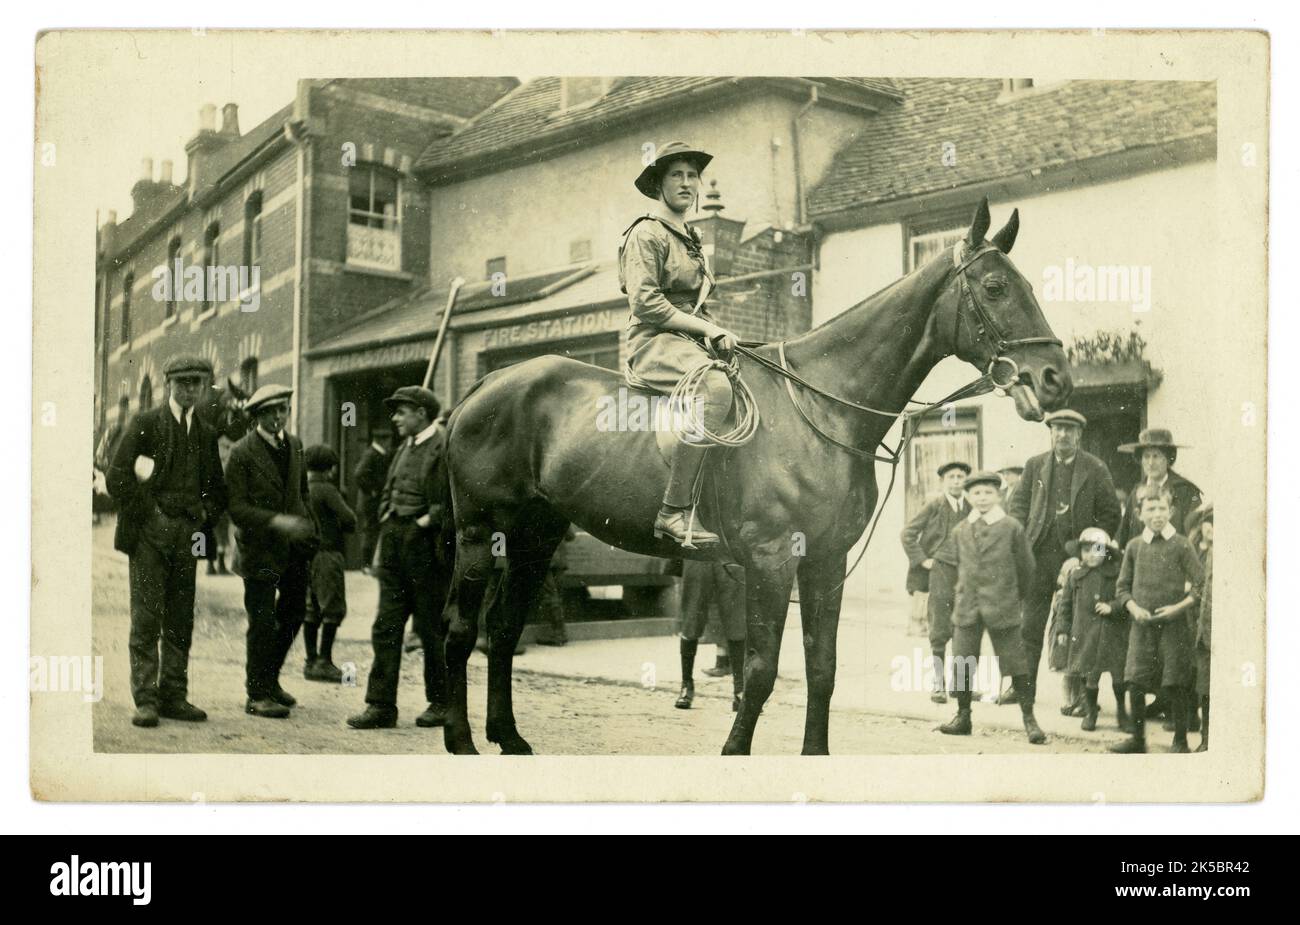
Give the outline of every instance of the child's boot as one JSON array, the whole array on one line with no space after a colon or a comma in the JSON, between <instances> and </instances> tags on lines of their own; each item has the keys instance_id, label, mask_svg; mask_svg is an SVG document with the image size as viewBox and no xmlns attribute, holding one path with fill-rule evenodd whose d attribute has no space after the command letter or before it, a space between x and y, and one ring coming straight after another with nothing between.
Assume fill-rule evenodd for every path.
<instances>
[{"instance_id":1,"label":"child's boot","mask_svg":"<svg viewBox=\"0 0 1300 925\"><path fill-rule=\"evenodd\" d=\"M970 735L972 731L971 710L971 694L968 688L958 676L954 681L954 695L958 703L958 711L952 720L938 727L940 732L946 735Z\"/></svg>"},{"instance_id":2,"label":"child's boot","mask_svg":"<svg viewBox=\"0 0 1300 925\"><path fill-rule=\"evenodd\" d=\"M1166 688L1169 702L1169 713L1173 716L1174 726L1174 737L1170 749L1170 753L1189 753L1190 749L1187 739L1189 712L1187 702L1186 689L1179 687Z\"/></svg>"},{"instance_id":3,"label":"child's boot","mask_svg":"<svg viewBox=\"0 0 1300 925\"><path fill-rule=\"evenodd\" d=\"M1109 752L1123 754L1143 753L1147 752L1145 736L1145 692L1139 688L1133 686L1130 691L1132 733L1130 737L1109 747Z\"/></svg>"},{"instance_id":4,"label":"child's boot","mask_svg":"<svg viewBox=\"0 0 1300 925\"><path fill-rule=\"evenodd\" d=\"M1085 689L1085 713L1081 725L1082 731L1095 731L1099 712L1098 699L1098 689L1090 686Z\"/></svg>"},{"instance_id":5,"label":"child's boot","mask_svg":"<svg viewBox=\"0 0 1300 925\"><path fill-rule=\"evenodd\" d=\"M1020 703L1023 725L1029 742L1036 745L1043 744L1047 741L1047 737L1037 722L1033 712L1035 697L1034 686L1028 675L1015 676L1013 684L1020 693Z\"/></svg>"},{"instance_id":6,"label":"child's boot","mask_svg":"<svg viewBox=\"0 0 1300 925\"><path fill-rule=\"evenodd\" d=\"M1112 689L1116 702L1116 719L1118 727L1121 731L1132 734L1134 729L1126 704L1126 697L1124 688L1121 683L1113 683Z\"/></svg>"}]
</instances>

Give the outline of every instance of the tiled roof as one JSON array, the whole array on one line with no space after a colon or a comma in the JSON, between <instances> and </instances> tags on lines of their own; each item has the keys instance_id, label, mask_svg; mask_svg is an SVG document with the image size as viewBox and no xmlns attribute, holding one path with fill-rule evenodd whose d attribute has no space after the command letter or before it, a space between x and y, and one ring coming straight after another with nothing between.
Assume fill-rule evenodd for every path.
<instances>
[{"instance_id":1,"label":"tiled roof","mask_svg":"<svg viewBox=\"0 0 1300 925\"><path fill-rule=\"evenodd\" d=\"M744 83L757 82L797 83L783 78L704 77L647 77L618 77L607 92L592 104L561 110L561 77L542 77L527 82L511 92L451 136L434 141L417 160L415 169L435 181L450 174L457 165L478 160L489 154L524 153L577 136L579 132L602 129L643 117L660 107L678 105L698 95L726 90ZM825 86L865 101L898 100L899 94L892 80L863 78L808 78Z\"/></svg>"},{"instance_id":2,"label":"tiled roof","mask_svg":"<svg viewBox=\"0 0 1300 925\"><path fill-rule=\"evenodd\" d=\"M1216 89L1213 83L1161 81L1069 81L1057 86L1003 95L1002 80L936 79L899 79L897 83L905 98L902 106L883 110L872 119L871 128L838 154L824 180L810 193L809 206L813 218L858 206L909 197L1097 157L1202 136L1213 137L1216 130Z\"/></svg>"},{"instance_id":3,"label":"tiled roof","mask_svg":"<svg viewBox=\"0 0 1300 925\"><path fill-rule=\"evenodd\" d=\"M433 78L343 78L339 83L358 90L399 100L463 119L473 117L520 83L515 77L475 77L469 78L437 77Z\"/></svg>"},{"instance_id":4,"label":"tiled roof","mask_svg":"<svg viewBox=\"0 0 1300 925\"><path fill-rule=\"evenodd\" d=\"M306 351L309 356L331 354L377 346L381 344L433 336L448 296L448 287L431 288L425 287L377 307L348 328ZM567 302L571 289L586 291L583 283L597 275L590 263L522 276L508 278L504 295L494 295L491 281L475 281L462 286L453 313L454 317L482 310L545 300L563 291ZM617 278L615 273L612 296L618 296Z\"/></svg>"}]
</instances>

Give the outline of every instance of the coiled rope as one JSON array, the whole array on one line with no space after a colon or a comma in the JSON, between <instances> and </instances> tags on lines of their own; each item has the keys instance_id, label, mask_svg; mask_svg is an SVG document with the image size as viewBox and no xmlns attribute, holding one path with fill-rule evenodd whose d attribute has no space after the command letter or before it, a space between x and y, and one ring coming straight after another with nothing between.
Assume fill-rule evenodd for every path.
<instances>
[{"instance_id":1,"label":"coiled rope","mask_svg":"<svg viewBox=\"0 0 1300 925\"><path fill-rule=\"evenodd\" d=\"M754 396L740 375L738 355L734 354L727 360L715 358L692 369L682 376L669 395L669 408L682 411L684 426L673 430L679 442L689 445L739 447L749 443L756 434L760 421L760 415ZM700 412L702 406L701 391L705 376L713 369L721 370L730 382L736 421L735 427L723 433L717 433L707 427Z\"/></svg>"}]
</instances>

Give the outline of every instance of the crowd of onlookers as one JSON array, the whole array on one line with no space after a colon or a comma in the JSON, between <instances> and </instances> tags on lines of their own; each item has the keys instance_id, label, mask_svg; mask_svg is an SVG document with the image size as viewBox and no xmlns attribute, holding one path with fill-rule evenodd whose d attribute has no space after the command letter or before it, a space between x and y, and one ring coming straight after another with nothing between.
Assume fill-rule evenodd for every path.
<instances>
[{"instance_id":1,"label":"crowd of onlookers","mask_svg":"<svg viewBox=\"0 0 1300 925\"><path fill-rule=\"evenodd\" d=\"M913 516L901 535L910 566L906 585L916 610L923 607L933 660L935 702L956 698L959 712L940 732L958 735L971 733L972 671L986 633L1008 687L998 693L999 704L1019 703L1028 739L1036 745L1047 740L1033 713L1043 649L1047 646L1049 667L1064 674L1064 714L1080 717L1083 731L1097 730L1102 678L1109 677L1117 727L1129 735L1110 749L1121 754L1146 751L1146 720L1160 718L1174 734L1172 752L1189 752L1188 732L1200 732L1199 752L1208 748L1213 508L1198 487L1173 469L1179 447L1167 429L1149 428L1118 451L1136 455L1142 476L1130 491L1117 490L1106 463L1079 447L1088 421L1079 411L1063 410L1047 415L1052 449L1000 472L973 472L967 463L952 460L937 469L944 491ZM947 670L950 643L952 672Z\"/></svg>"}]
</instances>

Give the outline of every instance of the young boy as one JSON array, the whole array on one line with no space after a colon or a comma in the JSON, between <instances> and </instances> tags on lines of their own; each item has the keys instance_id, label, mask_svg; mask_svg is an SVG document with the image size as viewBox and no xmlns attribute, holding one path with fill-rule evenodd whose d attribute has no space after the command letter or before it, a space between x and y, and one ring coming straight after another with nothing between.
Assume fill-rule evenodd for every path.
<instances>
[{"instance_id":1,"label":"young boy","mask_svg":"<svg viewBox=\"0 0 1300 925\"><path fill-rule=\"evenodd\" d=\"M308 475L309 508L318 526L321 544L310 565L310 585L303 631L306 650L304 679L338 684L342 679L342 671L332 662L332 648L337 630L347 612L344 573L344 534L356 529L356 517L336 486L338 455L326 445L316 445L306 449L305 458Z\"/></svg>"},{"instance_id":2,"label":"young boy","mask_svg":"<svg viewBox=\"0 0 1300 925\"><path fill-rule=\"evenodd\" d=\"M1130 691L1133 736L1110 747L1116 753L1146 753L1145 726L1145 696L1148 691L1163 688L1175 726L1171 752L1186 753L1190 695L1194 677L1193 656L1193 630L1189 615L1202 581L1202 569L1190 542L1169 524L1171 495L1167 488L1149 491L1142 500L1139 515L1145 529L1127 543L1117 585L1117 602L1133 617L1124 677Z\"/></svg>"},{"instance_id":3,"label":"young boy","mask_svg":"<svg viewBox=\"0 0 1300 925\"><path fill-rule=\"evenodd\" d=\"M974 510L954 531L958 570L956 604L953 616L954 693L959 705L957 715L938 730L947 735L971 735L971 682L985 630L989 633L1002 673L1011 675L1019 697L1025 731L1031 744L1042 744L1047 740L1033 713L1035 687L1031 678L1021 636L1021 608L1033 575L1034 560L1022 525L1003 511L999 489L1002 482L996 472L980 471L964 480L968 499Z\"/></svg>"},{"instance_id":4,"label":"young boy","mask_svg":"<svg viewBox=\"0 0 1300 925\"><path fill-rule=\"evenodd\" d=\"M1100 676L1110 674L1116 705L1117 722L1122 730L1130 731L1125 703L1124 672L1130 620L1116 599L1116 583L1119 566L1118 549L1104 529L1094 527L1083 530L1076 544L1067 544L1067 552L1076 552L1081 563L1069 574L1055 620L1057 632L1065 634L1069 644L1069 663L1066 669L1070 675L1079 677L1083 683L1085 703L1081 728L1085 731L1095 731L1099 711L1098 698Z\"/></svg>"}]
</instances>

